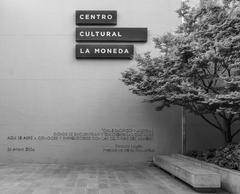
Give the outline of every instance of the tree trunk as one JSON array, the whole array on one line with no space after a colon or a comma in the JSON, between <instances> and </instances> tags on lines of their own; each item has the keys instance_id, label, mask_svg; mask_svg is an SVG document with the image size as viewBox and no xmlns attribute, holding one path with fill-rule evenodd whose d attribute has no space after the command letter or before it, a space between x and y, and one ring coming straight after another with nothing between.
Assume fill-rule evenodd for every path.
<instances>
[{"instance_id":1,"label":"tree trunk","mask_svg":"<svg viewBox=\"0 0 240 194\"><path fill-rule=\"evenodd\" d=\"M224 119L225 132L224 136L225 134L225 142L227 143L231 143L233 138L232 136L231 129L231 121L227 119L225 121Z\"/></svg>"}]
</instances>

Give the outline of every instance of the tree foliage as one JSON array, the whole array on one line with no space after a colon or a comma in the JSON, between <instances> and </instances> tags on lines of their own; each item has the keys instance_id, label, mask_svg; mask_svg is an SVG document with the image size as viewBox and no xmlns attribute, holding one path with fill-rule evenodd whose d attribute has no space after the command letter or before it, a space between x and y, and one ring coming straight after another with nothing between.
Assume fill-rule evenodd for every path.
<instances>
[{"instance_id":1,"label":"tree foliage","mask_svg":"<svg viewBox=\"0 0 240 194\"><path fill-rule=\"evenodd\" d=\"M179 25L175 33L168 33L159 37L154 38L155 47L160 51L158 57L152 57L150 52L136 56L137 68L132 68L122 73L122 81L129 86L131 91L135 94L149 97L147 101L152 102L157 102L157 110L174 105L178 105L200 116L207 122L224 134L226 142L231 142L233 138L240 132L240 129L233 129L234 123L240 121L240 3L236 0L225 0L221 1L213 0L205 0L197 7L190 7L187 2L183 2L181 7L177 12L184 22Z\"/></svg>"}]
</instances>

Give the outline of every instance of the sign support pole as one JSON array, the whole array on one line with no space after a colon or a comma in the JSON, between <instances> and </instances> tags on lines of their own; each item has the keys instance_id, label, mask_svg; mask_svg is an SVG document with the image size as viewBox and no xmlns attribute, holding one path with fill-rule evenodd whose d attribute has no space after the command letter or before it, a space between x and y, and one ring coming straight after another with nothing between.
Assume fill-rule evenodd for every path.
<instances>
[{"instance_id":1,"label":"sign support pole","mask_svg":"<svg viewBox=\"0 0 240 194\"><path fill-rule=\"evenodd\" d=\"M186 153L186 147L187 143L186 138L186 111L184 107L182 107L181 118L181 153L184 154Z\"/></svg>"}]
</instances>

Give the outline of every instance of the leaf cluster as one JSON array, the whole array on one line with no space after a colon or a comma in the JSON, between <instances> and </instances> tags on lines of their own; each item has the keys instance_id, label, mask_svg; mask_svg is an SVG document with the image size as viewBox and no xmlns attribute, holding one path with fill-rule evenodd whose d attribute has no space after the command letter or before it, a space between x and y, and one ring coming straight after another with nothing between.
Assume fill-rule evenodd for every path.
<instances>
[{"instance_id":1,"label":"leaf cluster","mask_svg":"<svg viewBox=\"0 0 240 194\"><path fill-rule=\"evenodd\" d=\"M152 57L150 52L136 56L137 68L132 68L122 73L122 81L129 86L131 91L137 95L148 96L147 102L158 102L157 110L160 110L166 106L177 105L182 106L191 111L198 114L218 113L224 115L239 115L240 111L240 2L235 0L216 1L213 0L209 1L203 1L199 7L191 8L185 1L177 12L184 22L178 26L176 32L165 34L159 37L153 39L155 46L159 51L158 57Z\"/></svg>"}]
</instances>

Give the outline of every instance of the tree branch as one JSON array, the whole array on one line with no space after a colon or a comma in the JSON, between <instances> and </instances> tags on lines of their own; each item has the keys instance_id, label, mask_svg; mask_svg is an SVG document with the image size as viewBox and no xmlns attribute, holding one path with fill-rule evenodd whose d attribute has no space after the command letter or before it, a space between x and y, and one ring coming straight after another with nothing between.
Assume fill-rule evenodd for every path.
<instances>
[{"instance_id":1,"label":"tree branch","mask_svg":"<svg viewBox=\"0 0 240 194\"><path fill-rule=\"evenodd\" d=\"M218 92L212 88L211 88L213 81L210 82L209 85L206 84L203 78L199 75L198 77L201 81L203 85L206 92L210 92L208 91L211 90L215 93L218 94L220 93Z\"/></svg>"},{"instance_id":2,"label":"tree branch","mask_svg":"<svg viewBox=\"0 0 240 194\"><path fill-rule=\"evenodd\" d=\"M232 122L233 123L237 121L240 121L240 117L237 117L233 119Z\"/></svg>"},{"instance_id":3,"label":"tree branch","mask_svg":"<svg viewBox=\"0 0 240 194\"><path fill-rule=\"evenodd\" d=\"M235 137L240 131L240 129L237 130L237 131L233 133L232 137Z\"/></svg>"},{"instance_id":4,"label":"tree branch","mask_svg":"<svg viewBox=\"0 0 240 194\"><path fill-rule=\"evenodd\" d=\"M227 119L226 118L225 114L223 114L219 113L219 117L220 115L223 119Z\"/></svg>"},{"instance_id":5,"label":"tree branch","mask_svg":"<svg viewBox=\"0 0 240 194\"><path fill-rule=\"evenodd\" d=\"M212 114L219 127L222 129L222 126L217 117L213 112Z\"/></svg>"},{"instance_id":6,"label":"tree branch","mask_svg":"<svg viewBox=\"0 0 240 194\"><path fill-rule=\"evenodd\" d=\"M201 117L208 123L213 126L221 132L224 133L223 129L218 126L206 118L204 115L200 114Z\"/></svg>"}]
</instances>

